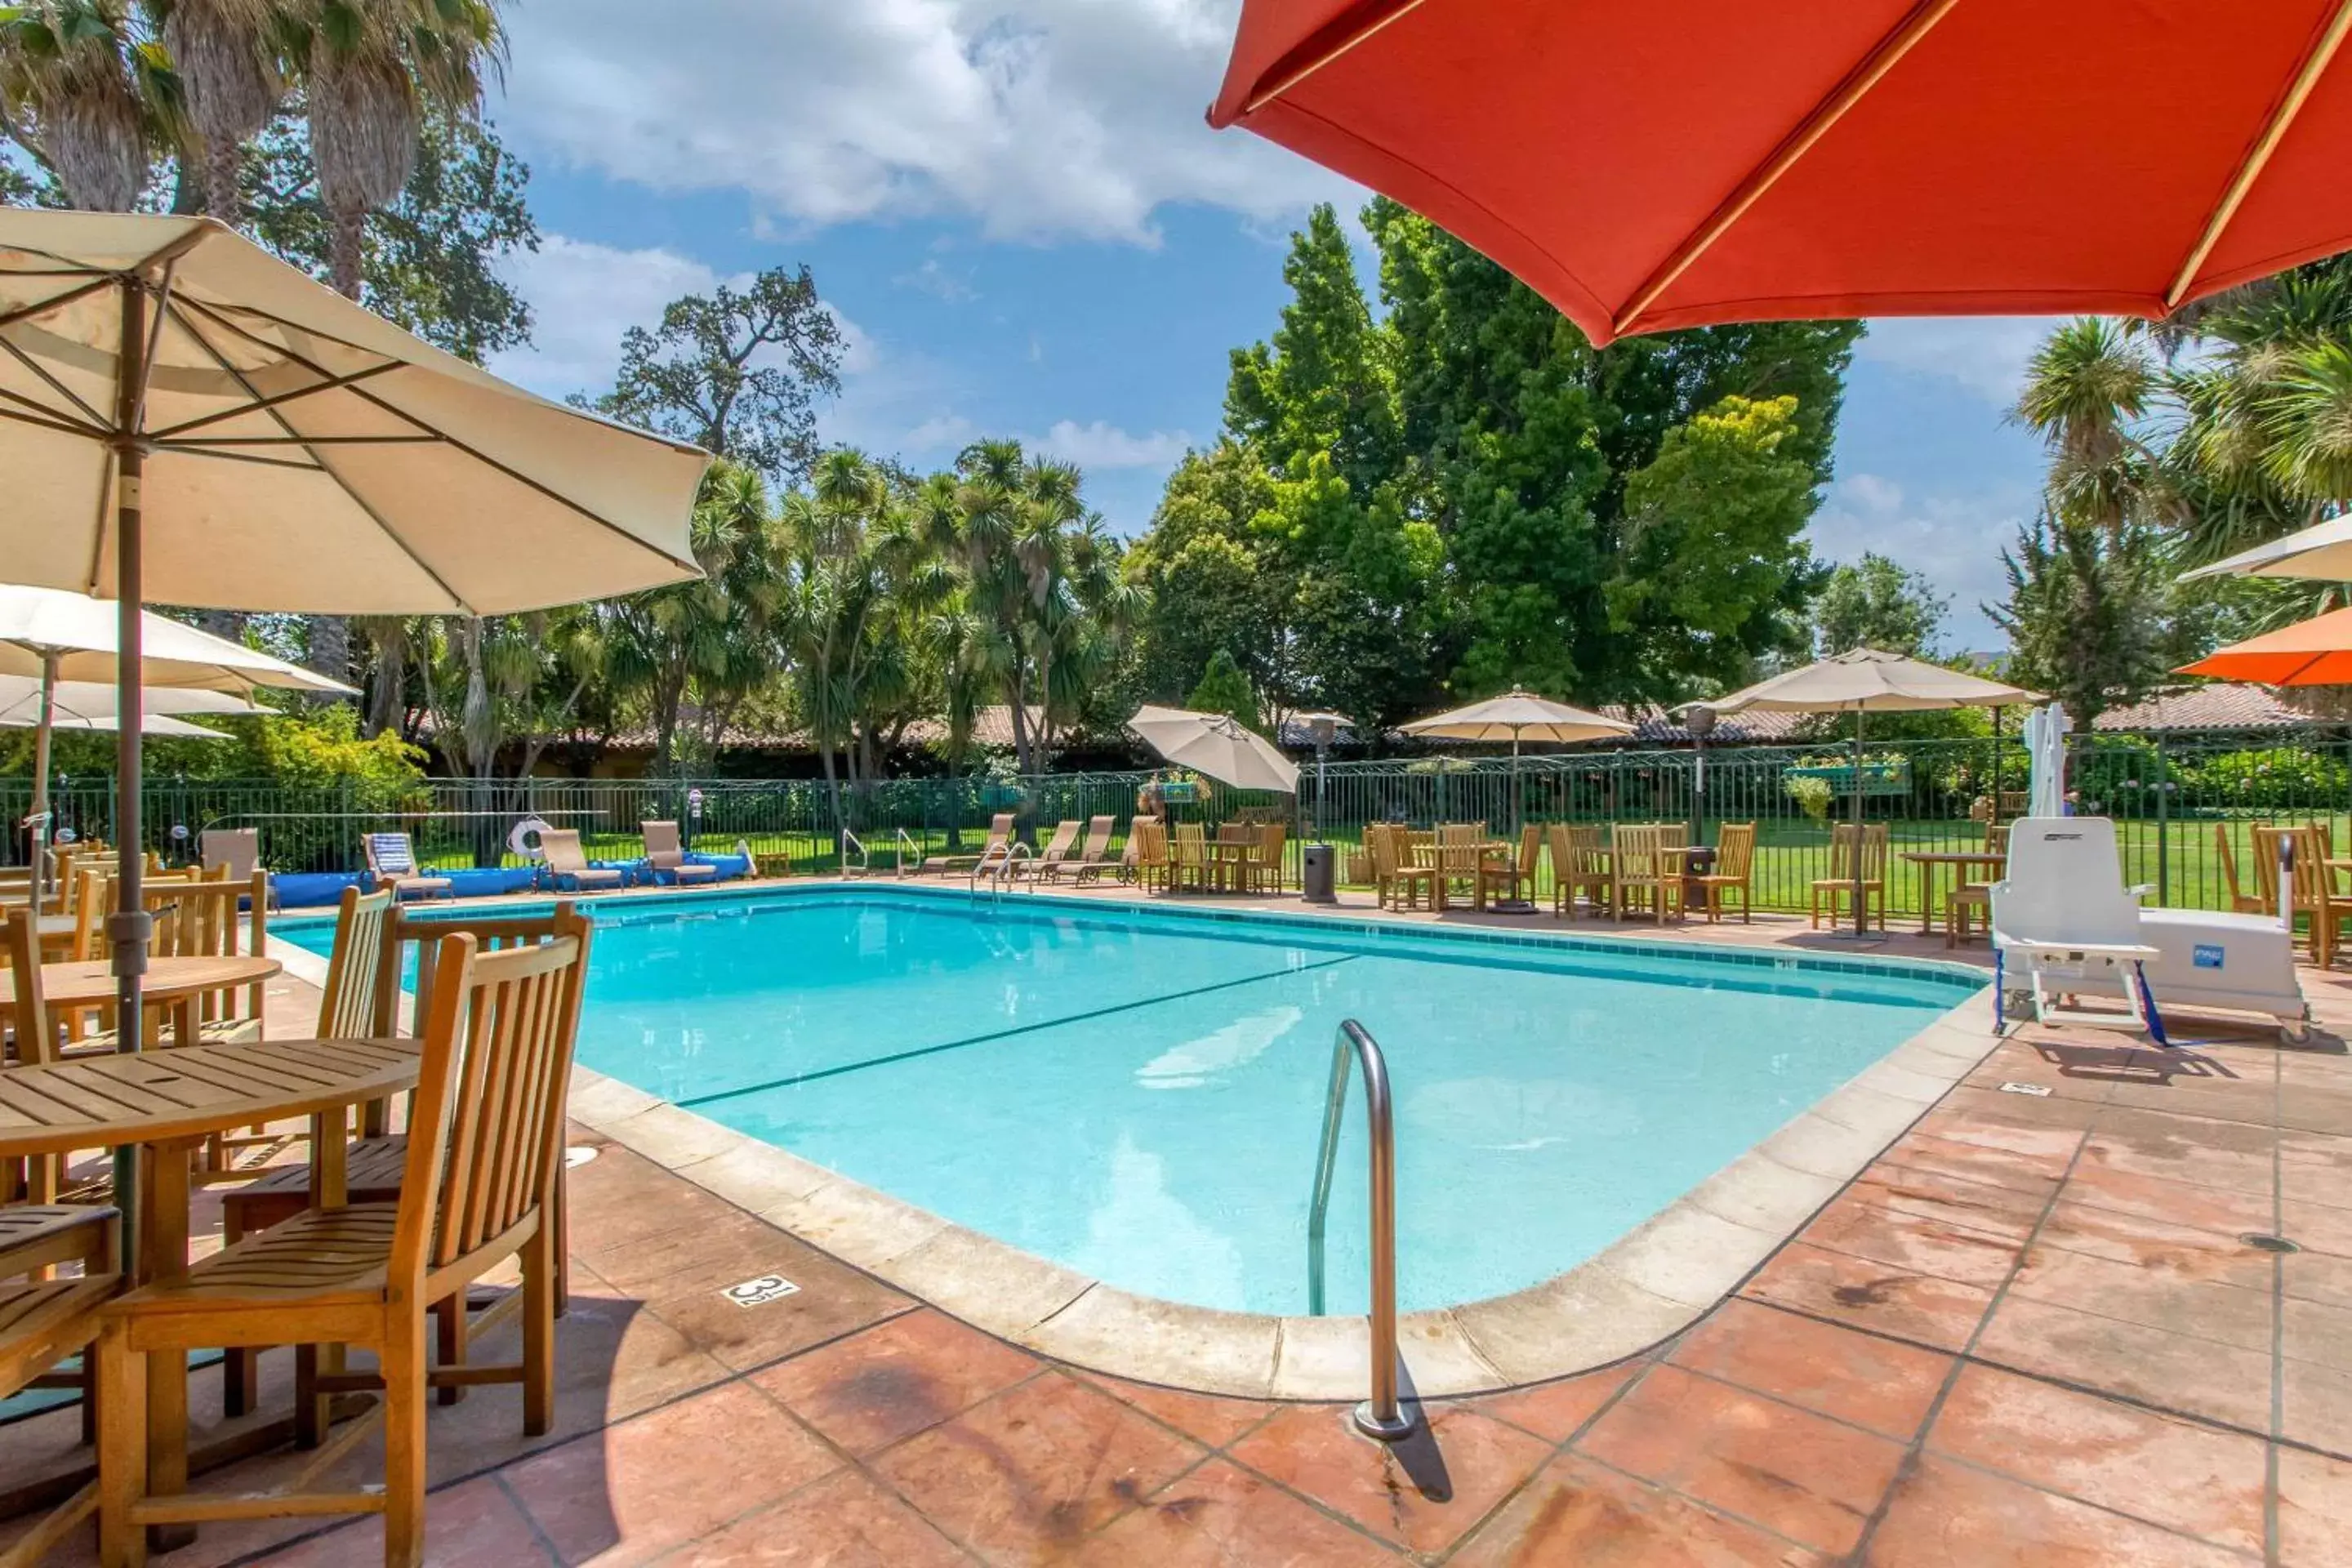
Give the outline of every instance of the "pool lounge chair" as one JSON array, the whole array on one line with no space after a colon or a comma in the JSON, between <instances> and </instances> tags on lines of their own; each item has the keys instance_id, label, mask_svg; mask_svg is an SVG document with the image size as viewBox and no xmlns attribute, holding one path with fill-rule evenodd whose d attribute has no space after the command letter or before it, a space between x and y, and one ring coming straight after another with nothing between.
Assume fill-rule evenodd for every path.
<instances>
[{"instance_id":1,"label":"pool lounge chair","mask_svg":"<svg viewBox=\"0 0 2352 1568\"><path fill-rule=\"evenodd\" d=\"M1007 874L1014 880L1027 879L1031 880L1050 879L1053 869L1073 856L1083 825L1076 819L1065 819L1058 823L1051 837L1035 858L1014 860L1007 866Z\"/></svg>"},{"instance_id":2,"label":"pool lounge chair","mask_svg":"<svg viewBox=\"0 0 2352 1568\"><path fill-rule=\"evenodd\" d=\"M914 870L916 875L936 872L948 875L959 871L970 872L1002 860L1007 856L1015 821L1015 813L998 813L993 816L982 851L977 855L941 855L926 857Z\"/></svg>"},{"instance_id":3,"label":"pool lounge chair","mask_svg":"<svg viewBox=\"0 0 2352 1568\"><path fill-rule=\"evenodd\" d=\"M1116 872L1124 865L1123 858L1109 856L1108 846L1116 820L1110 816L1097 816L1089 819L1082 847L1077 852L1053 864L1045 873L1049 881L1056 880L1066 872L1076 885L1108 871Z\"/></svg>"},{"instance_id":4,"label":"pool lounge chair","mask_svg":"<svg viewBox=\"0 0 2352 1568\"><path fill-rule=\"evenodd\" d=\"M422 874L417 865L410 836L401 832L367 834L362 842L368 867L376 886L389 885L398 900L413 892L427 895L455 896L450 879Z\"/></svg>"},{"instance_id":5,"label":"pool lounge chair","mask_svg":"<svg viewBox=\"0 0 2352 1568\"><path fill-rule=\"evenodd\" d=\"M257 827L204 829L199 836L199 858L207 870L221 868L228 881L245 883L261 869L259 831ZM265 882L268 905L273 910L279 907L274 881Z\"/></svg>"},{"instance_id":6,"label":"pool lounge chair","mask_svg":"<svg viewBox=\"0 0 2352 1568\"><path fill-rule=\"evenodd\" d=\"M586 860L578 830L549 828L540 834L540 847L548 870L560 889L567 885L574 889L615 888L624 885L624 873L617 868L592 867Z\"/></svg>"},{"instance_id":7,"label":"pool lounge chair","mask_svg":"<svg viewBox=\"0 0 2352 1568\"><path fill-rule=\"evenodd\" d=\"M718 868L709 864L688 860L683 848L677 823L673 820L646 820L640 825L646 850L646 861L655 871L666 874L678 883L711 881L718 876Z\"/></svg>"}]
</instances>

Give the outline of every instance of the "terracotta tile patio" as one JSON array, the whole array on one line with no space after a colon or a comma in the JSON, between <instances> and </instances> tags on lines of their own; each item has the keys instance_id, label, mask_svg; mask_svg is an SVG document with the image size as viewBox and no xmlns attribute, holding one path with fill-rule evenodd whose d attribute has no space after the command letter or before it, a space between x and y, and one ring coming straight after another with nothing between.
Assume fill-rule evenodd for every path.
<instances>
[{"instance_id":1,"label":"terracotta tile patio","mask_svg":"<svg viewBox=\"0 0 2352 1568\"><path fill-rule=\"evenodd\" d=\"M2134 1049L2119 1037L2024 1029L1835 1197L1735 1294L1672 1341L1626 1363L1550 1384L1432 1405L1426 1433L1392 1451L1353 1435L1339 1406L1213 1399L1063 1368L979 1333L614 1145L573 1173L574 1303L561 1330L557 1430L526 1442L511 1392L487 1389L432 1415L432 1562L447 1564L2325 1564L2352 1562L2352 975L2305 975L2324 1029L2304 1047L2190 1024L2174 1053ZM372 1525L289 1521L214 1529L164 1563L364 1564L378 1550ZM72 1415L54 1412L0 1430L0 1489L74 1458ZM777 1272L800 1291L750 1310L720 1299L721 1286ZM214 1374L197 1373L199 1438L224 1436ZM312 997L290 981L275 988L289 1017L307 1025ZM264 1480L290 1461L273 1455L211 1479ZM1734 940L1810 940L1766 921ZM2279 1255L2245 1239L2273 1234L2304 1249Z\"/></svg>"}]
</instances>

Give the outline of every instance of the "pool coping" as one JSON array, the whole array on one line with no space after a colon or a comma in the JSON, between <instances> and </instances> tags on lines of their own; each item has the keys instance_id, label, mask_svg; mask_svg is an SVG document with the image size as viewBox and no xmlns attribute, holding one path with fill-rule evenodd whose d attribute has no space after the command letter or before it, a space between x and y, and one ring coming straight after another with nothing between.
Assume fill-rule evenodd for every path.
<instances>
[{"instance_id":1,"label":"pool coping","mask_svg":"<svg viewBox=\"0 0 2352 1568\"><path fill-rule=\"evenodd\" d=\"M960 1225L593 1069L575 1066L569 1108L572 1120L673 1173L973 1326L1045 1355L1097 1373L1207 1394L1301 1400L1358 1399L1364 1393L1370 1334L1364 1318L1281 1316L1207 1309L1131 1293ZM1517 1292L1400 1317L1400 1346L1414 1392L1431 1397L1487 1393L1579 1373L1622 1360L1680 1332L1732 1291L1999 1045L1982 987L1603 1250L1566 1271ZM1732 948L1628 935L1582 942L1570 933L1507 932L1490 938L1509 945L1629 949L1652 956L1713 957ZM1960 967L1916 959L1799 962L1772 953L1790 966L1916 973ZM289 942L272 948L297 979L322 980L325 960ZM1095 898L1056 900L1082 910L1160 912L1158 905ZM1429 927L1375 919L1361 923L1427 935ZM1263 922L1325 921L1326 916L1255 915ZM927 897L986 897L925 889Z\"/></svg>"}]
</instances>

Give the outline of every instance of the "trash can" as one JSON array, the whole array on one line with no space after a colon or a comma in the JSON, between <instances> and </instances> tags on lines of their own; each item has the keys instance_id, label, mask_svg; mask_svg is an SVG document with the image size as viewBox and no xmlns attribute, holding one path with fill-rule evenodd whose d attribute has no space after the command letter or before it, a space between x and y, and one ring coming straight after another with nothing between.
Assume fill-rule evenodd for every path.
<instances>
[{"instance_id":1,"label":"trash can","mask_svg":"<svg viewBox=\"0 0 2352 1568\"><path fill-rule=\"evenodd\" d=\"M1302 873L1302 891L1306 901L1335 904L1335 848L1332 845L1318 843L1303 847Z\"/></svg>"}]
</instances>

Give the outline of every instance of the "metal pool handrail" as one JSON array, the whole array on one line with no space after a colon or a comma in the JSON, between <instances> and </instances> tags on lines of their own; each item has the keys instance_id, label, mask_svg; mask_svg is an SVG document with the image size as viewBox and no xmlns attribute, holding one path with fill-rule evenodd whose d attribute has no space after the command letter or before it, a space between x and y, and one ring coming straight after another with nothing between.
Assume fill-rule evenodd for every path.
<instances>
[{"instance_id":1,"label":"metal pool handrail","mask_svg":"<svg viewBox=\"0 0 2352 1568\"><path fill-rule=\"evenodd\" d=\"M840 875L845 878L851 875L850 858L851 848L855 847L857 858L856 874L862 879L868 873L868 853L862 840L845 825L840 830L839 856L840 859Z\"/></svg>"},{"instance_id":2,"label":"metal pool handrail","mask_svg":"<svg viewBox=\"0 0 2352 1568\"><path fill-rule=\"evenodd\" d=\"M1324 1310L1324 1237L1331 1184L1351 1064L1360 1061L1365 1088L1370 1152L1370 1397L1354 1411L1355 1425L1366 1435L1389 1443L1401 1440L1413 1432L1417 1417L1401 1408L1398 1392L1398 1337L1395 1296L1394 1138L1391 1101L1383 1053L1376 1041L1359 1022L1344 1020L1336 1034L1308 1226L1309 1310L1318 1316Z\"/></svg>"}]
</instances>

